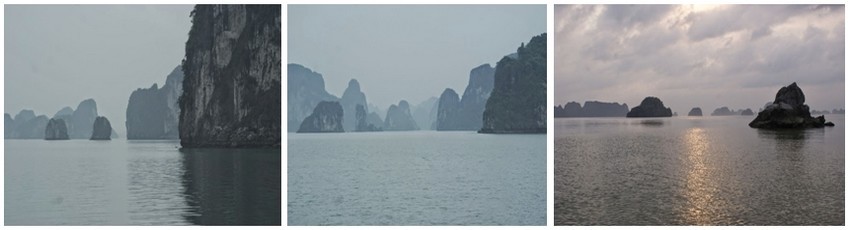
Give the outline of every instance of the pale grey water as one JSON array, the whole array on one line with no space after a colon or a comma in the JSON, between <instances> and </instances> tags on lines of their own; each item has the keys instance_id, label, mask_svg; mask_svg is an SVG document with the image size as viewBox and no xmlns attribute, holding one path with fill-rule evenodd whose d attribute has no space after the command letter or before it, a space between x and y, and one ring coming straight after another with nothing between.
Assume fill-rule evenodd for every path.
<instances>
[{"instance_id":1,"label":"pale grey water","mask_svg":"<svg viewBox=\"0 0 850 230\"><path fill-rule=\"evenodd\" d=\"M773 131L753 129L747 126L754 116L708 117L680 117L655 119L617 118L555 119L555 225L844 225L844 150L845 124L843 115L827 115L827 120L835 122L836 126L802 131Z\"/></svg>"},{"instance_id":2,"label":"pale grey water","mask_svg":"<svg viewBox=\"0 0 850 230\"><path fill-rule=\"evenodd\" d=\"M546 225L546 135L496 135L459 132L414 131L408 132L340 133L328 134L288 134L288 225Z\"/></svg>"},{"instance_id":3,"label":"pale grey water","mask_svg":"<svg viewBox=\"0 0 850 230\"><path fill-rule=\"evenodd\" d=\"M280 149L179 149L179 141L130 141L119 139L108 141L72 140L60 141L28 140L5 140L4 173L4 209L5 225L281 225Z\"/></svg>"}]
</instances>

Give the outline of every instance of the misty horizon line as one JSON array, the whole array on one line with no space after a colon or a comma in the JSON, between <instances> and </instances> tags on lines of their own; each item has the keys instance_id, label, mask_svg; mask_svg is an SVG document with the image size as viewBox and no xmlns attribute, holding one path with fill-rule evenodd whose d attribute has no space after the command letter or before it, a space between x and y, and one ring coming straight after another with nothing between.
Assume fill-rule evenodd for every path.
<instances>
[{"instance_id":1,"label":"misty horizon line","mask_svg":"<svg viewBox=\"0 0 850 230\"><path fill-rule=\"evenodd\" d=\"M446 89L451 89L457 91L459 90L448 86L423 99L414 101L410 99L406 99L405 97L393 97L398 99L394 102L388 105L381 105L372 101L367 100L369 105L365 105L368 107L374 106L385 112L390 106L395 105L402 101L407 101L412 106L434 99L439 100L439 95ZM325 87L325 91L334 96L340 98L347 88L343 89L339 94L329 91L327 88L328 77L320 71L311 67L305 66L297 62L290 62L286 65L296 64L294 65L299 65L321 75ZM492 63L486 62L470 68L469 69L463 78L467 80L465 85L460 89L461 93L470 83L470 74L473 69L480 66L488 65L494 68L497 67ZM359 82L362 81L355 77L351 77L346 81L350 81L354 80L358 82L361 93L362 91L369 99L369 91L367 90L369 87ZM507 57L516 53L516 52L502 56ZM416 86L408 86L412 88Z\"/></svg>"}]
</instances>

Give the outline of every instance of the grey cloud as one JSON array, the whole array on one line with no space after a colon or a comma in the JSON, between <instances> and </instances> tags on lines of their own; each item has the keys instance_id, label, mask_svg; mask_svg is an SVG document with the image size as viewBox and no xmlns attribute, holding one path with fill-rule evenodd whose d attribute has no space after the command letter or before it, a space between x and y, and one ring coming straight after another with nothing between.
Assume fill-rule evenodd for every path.
<instances>
[{"instance_id":1,"label":"grey cloud","mask_svg":"<svg viewBox=\"0 0 850 230\"><path fill-rule=\"evenodd\" d=\"M562 103L567 101L606 100L635 104L649 94L658 96L676 108L727 106L755 108L765 102L779 87L795 81L807 90L807 95L824 101L811 102L826 109L844 107L843 96L844 68L844 8L837 6L782 6L732 5L695 13L690 6L639 6L555 5L555 102Z\"/></svg>"}]
</instances>

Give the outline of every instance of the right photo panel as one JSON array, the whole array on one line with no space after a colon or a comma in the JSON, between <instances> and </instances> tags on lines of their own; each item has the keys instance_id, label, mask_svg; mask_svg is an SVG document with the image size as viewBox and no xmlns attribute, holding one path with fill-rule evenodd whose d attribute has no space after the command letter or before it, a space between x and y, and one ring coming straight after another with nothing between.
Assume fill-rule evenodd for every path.
<instances>
[{"instance_id":1,"label":"right photo panel","mask_svg":"<svg viewBox=\"0 0 850 230\"><path fill-rule=\"evenodd\" d=\"M555 103L554 112L554 222L559 225L845 225L845 116L845 9L843 5L555 5L554 24Z\"/></svg>"}]
</instances>

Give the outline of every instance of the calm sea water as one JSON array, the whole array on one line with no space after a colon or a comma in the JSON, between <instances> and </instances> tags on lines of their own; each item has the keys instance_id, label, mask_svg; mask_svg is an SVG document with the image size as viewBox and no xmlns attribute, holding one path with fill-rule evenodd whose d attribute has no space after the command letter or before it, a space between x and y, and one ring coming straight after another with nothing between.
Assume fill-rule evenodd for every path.
<instances>
[{"instance_id":1,"label":"calm sea water","mask_svg":"<svg viewBox=\"0 0 850 230\"><path fill-rule=\"evenodd\" d=\"M281 225L281 207L281 157L280 149L179 149L178 141L131 141L123 140L101 141L76 140L58 141L30 140L5 140L4 173L4 213L5 225Z\"/></svg>"},{"instance_id":2,"label":"calm sea water","mask_svg":"<svg viewBox=\"0 0 850 230\"><path fill-rule=\"evenodd\" d=\"M417 131L409 132L341 133L331 134L288 134L288 225L546 225L546 135L494 135L469 132L449 132Z\"/></svg>"},{"instance_id":3,"label":"calm sea water","mask_svg":"<svg viewBox=\"0 0 850 230\"><path fill-rule=\"evenodd\" d=\"M754 116L645 119L629 119L623 118L555 119L555 221L557 225L843 225L845 216L844 203L844 150L845 124L843 115L827 115L827 120L835 122L836 126L802 131L772 131L752 129L747 126Z\"/></svg>"}]
</instances>

